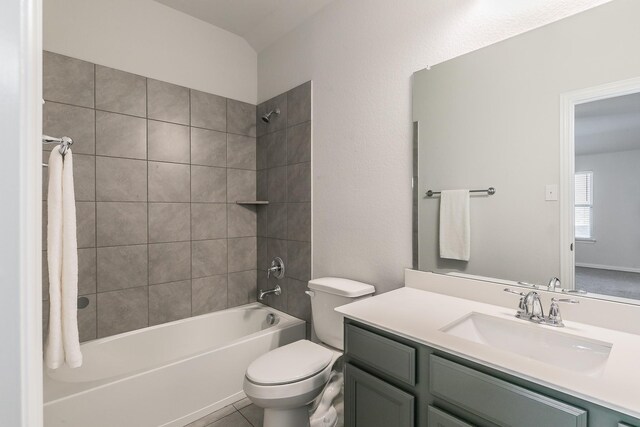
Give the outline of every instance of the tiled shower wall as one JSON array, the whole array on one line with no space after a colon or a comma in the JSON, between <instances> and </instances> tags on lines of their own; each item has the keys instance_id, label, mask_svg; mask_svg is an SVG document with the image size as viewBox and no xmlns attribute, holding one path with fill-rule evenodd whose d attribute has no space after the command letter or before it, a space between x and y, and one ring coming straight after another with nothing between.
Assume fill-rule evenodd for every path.
<instances>
[{"instance_id":1,"label":"tiled shower wall","mask_svg":"<svg viewBox=\"0 0 640 427\"><path fill-rule=\"evenodd\" d=\"M54 136L71 136L74 142L73 148L79 255L79 294L89 298L89 306L78 311L81 341L89 340L255 301L256 296L257 218L255 207L238 206L235 201L256 199L256 106L51 53L44 52L44 133ZM48 319L46 257L43 252L44 328ZM309 172L292 164L291 175ZM305 268L296 278L304 280L308 272ZM45 181L42 197L47 198ZM46 227L46 201L43 222Z\"/></svg>"},{"instance_id":2,"label":"tiled shower wall","mask_svg":"<svg viewBox=\"0 0 640 427\"><path fill-rule=\"evenodd\" d=\"M257 154L257 198L269 201L269 205L258 207L258 286L262 289L272 288L278 283L283 291L282 296L268 296L267 303L272 306L309 322L311 318L310 298L304 293L311 276L311 90L311 81L258 105L257 131L258 135ZM274 256L282 258L285 264L286 278L279 280L272 278L267 280L266 270ZM277 108L281 110L280 116L273 115L270 124L262 123L260 116Z\"/></svg>"}]
</instances>

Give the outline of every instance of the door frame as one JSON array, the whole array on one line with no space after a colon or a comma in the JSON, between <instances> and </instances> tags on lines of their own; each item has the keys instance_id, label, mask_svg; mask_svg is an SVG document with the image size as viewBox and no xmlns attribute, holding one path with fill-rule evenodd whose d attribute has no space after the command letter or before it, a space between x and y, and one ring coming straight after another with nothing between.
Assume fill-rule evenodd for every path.
<instances>
[{"instance_id":1,"label":"door frame","mask_svg":"<svg viewBox=\"0 0 640 427\"><path fill-rule=\"evenodd\" d=\"M3 156L0 161L0 236L0 334L3 349L0 353L0 415L3 425L27 427L42 427L43 420L42 303L42 168L41 164L42 154L41 138L42 134L42 0L7 0L2 3L0 18L0 56L3 62L0 68L0 127Z\"/></svg>"},{"instance_id":2,"label":"door frame","mask_svg":"<svg viewBox=\"0 0 640 427\"><path fill-rule=\"evenodd\" d=\"M575 145L575 107L581 104L640 92L640 78L633 78L565 93L560 96L560 186L560 279L564 288L575 289L575 248L574 207Z\"/></svg>"}]
</instances>

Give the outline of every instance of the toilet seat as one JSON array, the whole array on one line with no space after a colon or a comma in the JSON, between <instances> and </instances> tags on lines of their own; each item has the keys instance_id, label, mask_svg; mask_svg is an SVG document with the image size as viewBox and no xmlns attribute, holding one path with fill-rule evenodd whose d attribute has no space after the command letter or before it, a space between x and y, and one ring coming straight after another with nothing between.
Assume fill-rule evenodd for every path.
<instances>
[{"instance_id":1,"label":"toilet seat","mask_svg":"<svg viewBox=\"0 0 640 427\"><path fill-rule=\"evenodd\" d=\"M255 385L270 386L284 385L299 382L314 376L325 369L331 362L334 356L333 352L324 347L307 340L301 340L273 350L261 356L250 364L246 372L246 378Z\"/></svg>"}]
</instances>

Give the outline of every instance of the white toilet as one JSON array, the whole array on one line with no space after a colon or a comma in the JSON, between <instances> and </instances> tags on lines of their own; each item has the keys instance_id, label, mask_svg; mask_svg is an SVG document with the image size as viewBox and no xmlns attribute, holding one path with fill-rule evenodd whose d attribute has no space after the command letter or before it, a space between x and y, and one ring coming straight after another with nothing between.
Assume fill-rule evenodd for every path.
<instances>
[{"instance_id":1,"label":"white toilet","mask_svg":"<svg viewBox=\"0 0 640 427\"><path fill-rule=\"evenodd\" d=\"M258 406L264 408L264 427L309 427L309 406L320 394L330 378L334 363L342 355L343 345L343 316L334 311L335 308L370 296L375 292L375 288L370 285L346 279L328 277L311 280L308 285L311 302L313 325L316 335L323 344L317 344L307 340L301 340L271 351L255 360L247 369L244 381L244 392L251 401Z\"/></svg>"}]
</instances>

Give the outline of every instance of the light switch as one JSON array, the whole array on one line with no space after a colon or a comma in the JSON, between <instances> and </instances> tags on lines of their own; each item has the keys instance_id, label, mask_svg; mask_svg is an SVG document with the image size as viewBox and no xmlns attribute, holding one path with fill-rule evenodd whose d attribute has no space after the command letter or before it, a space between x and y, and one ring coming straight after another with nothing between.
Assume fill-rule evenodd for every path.
<instances>
[{"instance_id":1,"label":"light switch","mask_svg":"<svg viewBox=\"0 0 640 427\"><path fill-rule=\"evenodd\" d=\"M545 200L548 201L558 201L558 185L556 184L550 184L546 185L546 191Z\"/></svg>"}]
</instances>

